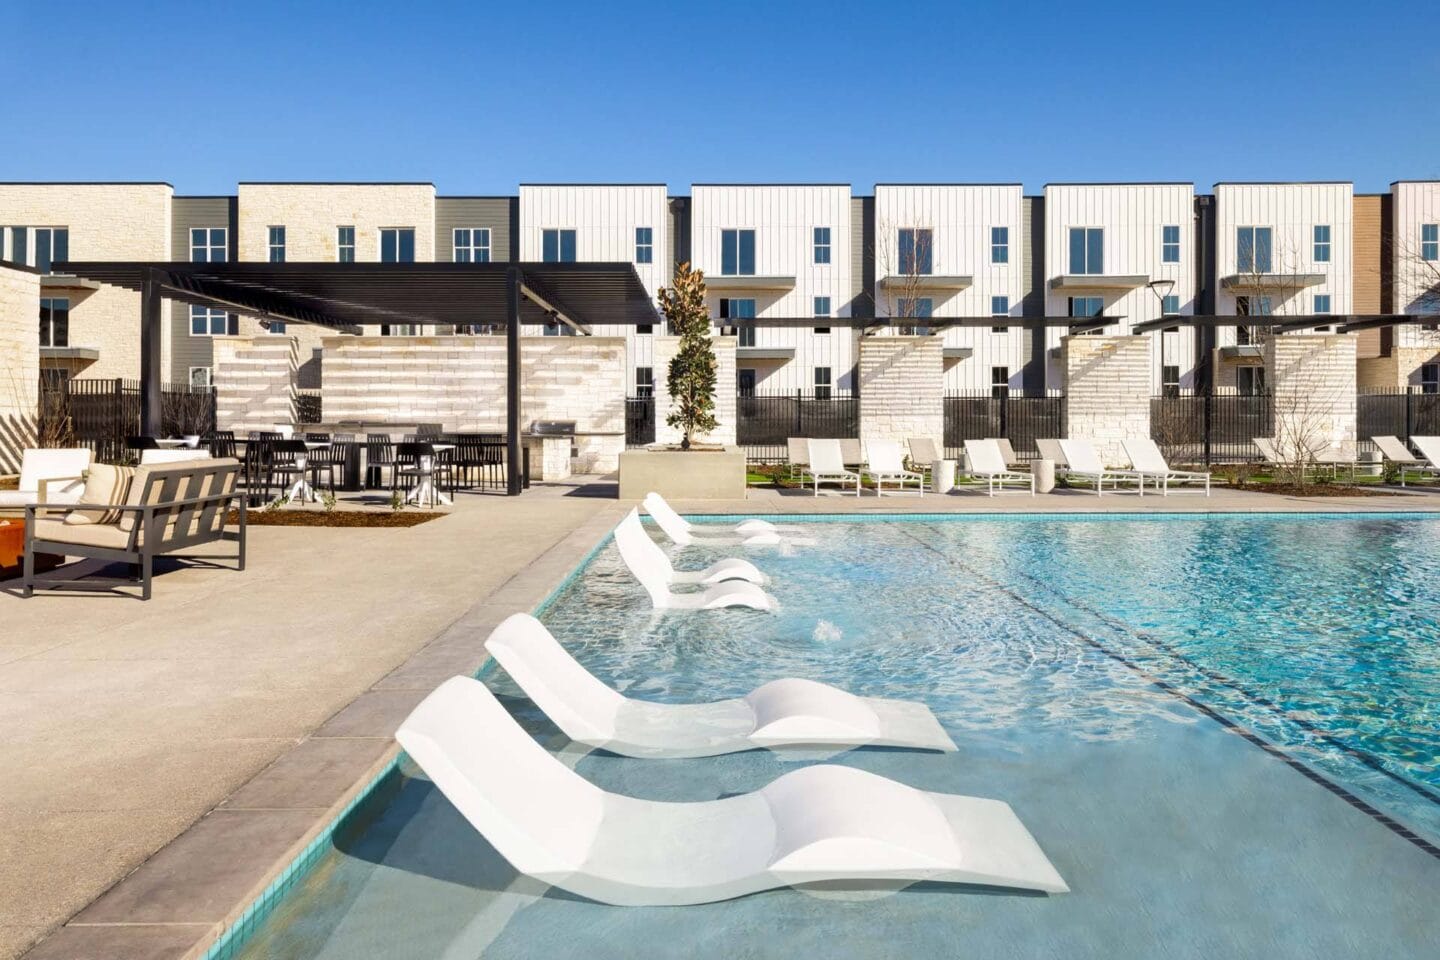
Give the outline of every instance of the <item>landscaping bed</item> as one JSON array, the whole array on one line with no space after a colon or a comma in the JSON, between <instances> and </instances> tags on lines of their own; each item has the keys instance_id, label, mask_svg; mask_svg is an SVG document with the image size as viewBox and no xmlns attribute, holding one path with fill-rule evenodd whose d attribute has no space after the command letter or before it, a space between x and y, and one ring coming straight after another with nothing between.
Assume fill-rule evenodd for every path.
<instances>
[{"instance_id":1,"label":"landscaping bed","mask_svg":"<svg viewBox=\"0 0 1440 960\"><path fill-rule=\"evenodd\" d=\"M344 511L327 512L307 510L248 510L246 523L251 526L290 526L368 528L397 528L412 527L445 516L444 512L432 511L390 511L386 512ZM227 525L237 525L239 521L238 511L231 510L227 517Z\"/></svg>"}]
</instances>

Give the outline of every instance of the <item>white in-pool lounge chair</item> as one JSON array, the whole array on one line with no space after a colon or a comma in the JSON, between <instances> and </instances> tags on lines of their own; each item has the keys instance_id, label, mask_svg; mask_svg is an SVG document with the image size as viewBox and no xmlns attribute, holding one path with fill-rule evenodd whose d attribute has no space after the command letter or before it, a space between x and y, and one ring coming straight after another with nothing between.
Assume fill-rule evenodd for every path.
<instances>
[{"instance_id":1,"label":"white in-pool lounge chair","mask_svg":"<svg viewBox=\"0 0 1440 960\"><path fill-rule=\"evenodd\" d=\"M915 482L922 498L924 493L924 477L921 473L905 469L900 445L898 441L890 440L871 440L866 443L866 464L862 472L863 476L870 477L876 482L876 496L883 496L883 485L886 480L893 481L903 493L905 482Z\"/></svg>"},{"instance_id":2,"label":"white in-pool lounge chair","mask_svg":"<svg viewBox=\"0 0 1440 960\"><path fill-rule=\"evenodd\" d=\"M798 678L779 679L763 685L745 697L700 704L666 704L629 699L602 683L573 658L539 620L527 614L514 614L496 627L486 642L486 649L536 704L573 741L627 756L653 758L687 758L718 755L757 749L882 746L951 752L957 748L928 708L919 702L859 697L825 684Z\"/></svg>"},{"instance_id":3,"label":"white in-pool lounge chair","mask_svg":"<svg viewBox=\"0 0 1440 960\"><path fill-rule=\"evenodd\" d=\"M1140 474L1133 470L1116 470L1105 467L1091 441L1084 439L1061 439L1059 443L1067 461L1066 476L1094 482L1097 495L1102 495L1105 482L1110 481L1113 490L1118 488L1120 482L1139 482ZM1142 497L1144 492L1143 483L1140 483L1139 492Z\"/></svg>"},{"instance_id":4,"label":"white in-pool lounge chair","mask_svg":"<svg viewBox=\"0 0 1440 960\"><path fill-rule=\"evenodd\" d=\"M664 552L650 538L641 525L637 511L633 510L614 530L615 541L623 562L648 593L656 609L715 609L741 606L759 610L772 610L775 604L773 598L756 584L743 579L726 579L721 582L706 582L706 590L698 593L675 593L671 589L675 572ZM745 566L757 576L760 572L746 563Z\"/></svg>"},{"instance_id":5,"label":"white in-pool lounge chair","mask_svg":"<svg viewBox=\"0 0 1440 960\"><path fill-rule=\"evenodd\" d=\"M1209 472L1175 470L1170 468L1157 444L1151 438L1131 438L1122 440L1122 445L1135 471L1139 473L1142 486L1147 479L1153 481L1164 497L1168 495L1168 486L1171 482L1180 483L1204 483L1206 497L1210 495L1211 476Z\"/></svg>"},{"instance_id":6,"label":"white in-pool lounge chair","mask_svg":"<svg viewBox=\"0 0 1440 960\"><path fill-rule=\"evenodd\" d=\"M732 527L718 524L712 529L693 524L681 517L659 493L649 492L642 501L643 507L671 540L680 546L700 545L713 546L747 545L774 545L782 542L781 531L788 529L757 518L746 520Z\"/></svg>"},{"instance_id":7,"label":"white in-pool lounge chair","mask_svg":"<svg viewBox=\"0 0 1440 960\"><path fill-rule=\"evenodd\" d=\"M1060 893L1069 889L1009 805L1001 801L922 791L855 768L822 763L786 773L757 791L710 801L672 802L646 800L605 792L560 762L523 730L481 681L455 676L431 693L399 727L397 741L464 818L519 872L597 902L630 906L682 905L719 901L779 887L820 882L958 882Z\"/></svg>"},{"instance_id":8,"label":"white in-pool lounge chair","mask_svg":"<svg viewBox=\"0 0 1440 960\"><path fill-rule=\"evenodd\" d=\"M861 474L846 469L842 452L841 441L837 439L809 439L809 448L810 471L814 487L814 495L818 497L818 486L822 482L854 483L856 496L861 495Z\"/></svg>"},{"instance_id":9,"label":"white in-pool lounge chair","mask_svg":"<svg viewBox=\"0 0 1440 960\"><path fill-rule=\"evenodd\" d=\"M1400 486L1406 486L1406 473L1411 471L1423 474L1440 475L1440 464L1429 463L1425 457L1416 457L1397 436L1376 436L1371 438L1385 461L1394 465L1400 470Z\"/></svg>"},{"instance_id":10,"label":"white in-pool lounge chair","mask_svg":"<svg viewBox=\"0 0 1440 960\"><path fill-rule=\"evenodd\" d=\"M1002 490L1005 483L1015 483L1028 486L1031 496L1035 495L1034 475L1029 472L1021 472L1010 469L997 442L991 438L982 440L965 440L964 447L969 465L969 474L986 482L989 496L993 497L998 486Z\"/></svg>"},{"instance_id":11,"label":"white in-pool lounge chair","mask_svg":"<svg viewBox=\"0 0 1440 960\"><path fill-rule=\"evenodd\" d=\"M637 554L646 553L651 555L655 564L665 570L667 582L671 584L713 584L731 580L744 580L761 586L769 581L766 575L748 561L740 558L724 558L702 570L696 571L677 571L661 546L653 541L645 530L637 509L632 509L617 527L615 534L617 540L624 538L629 543L634 542Z\"/></svg>"}]
</instances>

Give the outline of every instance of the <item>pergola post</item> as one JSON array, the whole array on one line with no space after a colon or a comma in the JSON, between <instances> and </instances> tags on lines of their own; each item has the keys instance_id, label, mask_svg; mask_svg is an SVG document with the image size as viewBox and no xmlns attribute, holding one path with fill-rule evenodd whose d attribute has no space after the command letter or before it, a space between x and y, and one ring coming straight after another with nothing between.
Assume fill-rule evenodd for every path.
<instances>
[{"instance_id":1,"label":"pergola post","mask_svg":"<svg viewBox=\"0 0 1440 960\"><path fill-rule=\"evenodd\" d=\"M506 272L506 314L507 378L506 389L507 479L507 496L519 495L522 490L522 458L520 434L521 376L520 350L522 275L520 268L511 266Z\"/></svg>"},{"instance_id":2,"label":"pergola post","mask_svg":"<svg viewBox=\"0 0 1440 960\"><path fill-rule=\"evenodd\" d=\"M140 369L141 416L140 431L142 435L159 437L163 429L162 308L163 300L160 278L156 270L147 269L144 276L141 293L141 336Z\"/></svg>"}]
</instances>

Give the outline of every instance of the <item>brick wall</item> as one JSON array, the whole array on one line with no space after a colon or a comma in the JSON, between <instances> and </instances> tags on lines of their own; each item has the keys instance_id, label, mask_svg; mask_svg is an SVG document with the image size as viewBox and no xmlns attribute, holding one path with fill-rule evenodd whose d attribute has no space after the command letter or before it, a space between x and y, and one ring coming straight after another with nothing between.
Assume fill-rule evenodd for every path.
<instances>
[{"instance_id":1,"label":"brick wall","mask_svg":"<svg viewBox=\"0 0 1440 960\"><path fill-rule=\"evenodd\" d=\"M241 436L252 430L269 431L280 425L293 425L296 421L295 395L298 359L296 342L291 338L268 335L258 337L214 337L214 381L217 409L217 429L234 431Z\"/></svg>"},{"instance_id":2,"label":"brick wall","mask_svg":"<svg viewBox=\"0 0 1440 960\"><path fill-rule=\"evenodd\" d=\"M336 337L323 340L322 383L324 422L360 420L410 424L438 423L448 432L505 432L506 350L505 337ZM625 339L593 337L522 337L522 370L521 425L526 431L534 420L574 420L577 426L575 472L608 472L617 468L618 453L624 449L626 364Z\"/></svg>"},{"instance_id":3,"label":"brick wall","mask_svg":"<svg viewBox=\"0 0 1440 960\"><path fill-rule=\"evenodd\" d=\"M943 337L917 336L860 337L858 359L860 436L862 440L891 439L904 443L910 437L942 439L944 430L944 374Z\"/></svg>"},{"instance_id":4,"label":"brick wall","mask_svg":"<svg viewBox=\"0 0 1440 960\"><path fill-rule=\"evenodd\" d=\"M716 357L717 381L714 411L717 423L715 430L701 438L702 442L734 445L737 438L736 380L737 376L736 351L737 341L735 337L711 337L711 344ZM683 433L665 422L671 411L670 396L667 388L669 365L679 348L679 337L658 335L653 336L652 357L655 387L656 443L679 444Z\"/></svg>"},{"instance_id":5,"label":"brick wall","mask_svg":"<svg viewBox=\"0 0 1440 960\"><path fill-rule=\"evenodd\" d=\"M1152 338L1145 335L1135 336L1069 336L1062 339L1061 364L1065 378L1064 427L1066 437L1092 440L1106 465L1120 465L1128 462L1120 442L1126 438L1150 438L1150 404L1153 375Z\"/></svg>"},{"instance_id":6,"label":"brick wall","mask_svg":"<svg viewBox=\"0 0 1440 960\"><path fill-rule=\"evenodd\" d=\"M1355 456L1356 443L1357 341L1354 334L1287 334L1270 338L1263 347L1267 380L1273 395L1274 422L1272 435L1283 458L1298 457L1301 450L1308 450L1313 455L1333 451L1346 458Z\"/></svg>"},{"instance_id":7,"label":"brick wall","mask_svg":"<svg viewBox=\"0 0 1440 960\"><path fill-rule=\"evenodd\" d=\"M22 451L35 444L35 421L38 405L39 362L38 347L39 274L0 267L0 474L18 472Z\"/></svg>"}]
</instances>

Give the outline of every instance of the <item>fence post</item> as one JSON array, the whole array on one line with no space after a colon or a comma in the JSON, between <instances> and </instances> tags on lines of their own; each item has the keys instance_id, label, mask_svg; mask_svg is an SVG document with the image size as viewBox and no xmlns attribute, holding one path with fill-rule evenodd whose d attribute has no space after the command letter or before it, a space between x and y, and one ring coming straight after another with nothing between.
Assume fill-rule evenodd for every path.
<instances>
[{"instance_id":1,"label":"fence post","mask_svg":"<svg viewBox=\"0 0 1440 960\"><path fill-rule=\"evenodd\" d=\"M1213 394L1208 385L1204 394L1203 411L1203 437L1204 461L1207 468L1212 465L1212 402Z\"/></svg>"},{"instance_id":2,"label":"fence post","mask_svg":"<svg viewBox=\"0 0 1440 960\"><path fill-rule=\"evenodd\" d=\"M795 396L796 424L796 431L794 435L798 437L805 437L803 418L803 412L804 408L803 399L803 390L797 388Z\"/></svg>"},{"instance_id":3,"label":"fence post","mask_svg":"<svg viewBox=\"0 0 1440 960\"><path fill-rule=\"evenodd\" d=\"M1410 441L1413 427L1413 407L1412 394L1413 388L1407 384L1405 391L1405 395L1404 399L1405 409L1405 439L1407 443Z\"/></svg>"},{"instance_id":4,"label":"fence post","mask_svg":"<svg viewBox=\"0 0 1440 960\"><path fill-rule=\"evenodd\" d=\"M1009 391L1007 386L1000 394L999 401L999 433L1002 438L1009 438L1008 423L1008 415Z\"/></svg>"}]
</instances>

